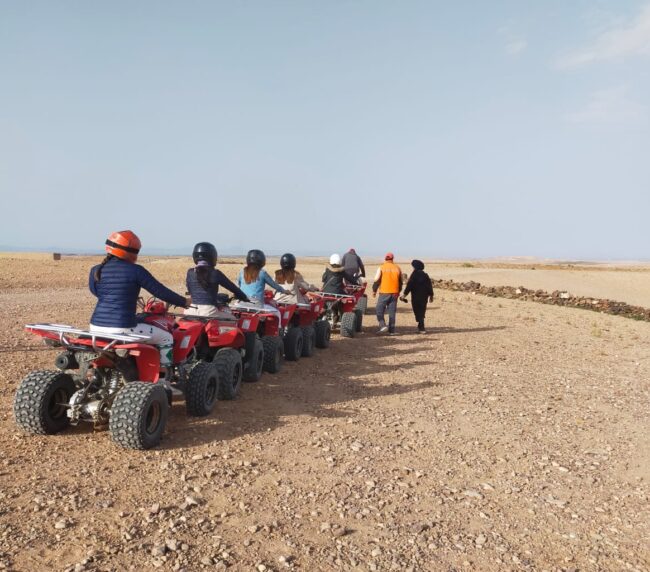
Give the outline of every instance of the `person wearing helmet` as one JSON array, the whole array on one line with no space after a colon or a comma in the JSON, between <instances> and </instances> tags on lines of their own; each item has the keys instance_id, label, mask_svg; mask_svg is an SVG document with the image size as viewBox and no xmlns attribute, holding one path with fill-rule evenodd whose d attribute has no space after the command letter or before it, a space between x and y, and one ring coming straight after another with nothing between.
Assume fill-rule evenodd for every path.
<instances>
[{"instance_id":1,"label":"person wearing helmet","mask_svg":"<svg viewBox=\"0 0 650 572\"><path fill-rule=\"evenodd\" d=\"M192 254L195 267L188 269L186 276L186 286L192 300L192 307L185 310L185 315L191 315L209 317L218 317L220 313L218 307L225 305L219 298L219 285L233 293L238 300L248 302L249 298L231 281L219 270L215 268L217 263L218 257L217 251L214 245L208 242L200 242L195 245Z\"/></svg>"},{"instance_id":2,"label":"person wearing helmet","mask_svg":"<svg viewBox=\"0 0 650 572\"><path fill-rule=\"evenodd\" d=\"M171 365L173 344L173 336L169 331L147 324L137 322L136 313L137 301L142 287L156 297L172 305L186 308L189 304L187 299L167 288L159 282L143 267L136 263L141 246L141 241L131 230L113 232L106 241L106 256L102 262L91 269L89 276L89 289L98 300L90 321L90 331L109 334L132 333L149 336L152 343L159 347L161 368Z\"/></svg>"},{"instance_id":3,"label":"person wearing helmet","mask_svg":"<svg viewBox=\"0 0 650 572\"><path fill-rule=\"evenodd\" d=\"M357 281L355 277L347 272L342 264L342 260L340 255L335 253L330 256L329 263L324 272L322 277L323 287L323 292L341 294L345 294L345 283L357 284Z\"/></svg>"},{"instance_id":4,"label":"person wearing helmet","mask_svg":"<svg viewBox=\"0 0 650 572\"><path fill-rule=\"evenodd\" d=\"M264 291L266 284L280 293L291 294L291 290L283 287L274 281L264 268L266 261L266 257L263 251L256 249L248 251L246 258L246 266L240 272L237 279L237 284L248 297L252 303L267 310L277 314L279 322L281 317L277 307L264 303Z\"/></svg>"},{"instance_id":5,"label":"person wearing helmet","mask_svg":"<svg viewBox=\"0 0 650 572\"><path fill-rule=\"evenodd\" d=\"M379 268L376 273L372 287L373 293L373 297L377 297L377 292L379 292L379 296L376 307L376 314L379 325L379 333L384 333L395 334L395 328L397 302L403 283L403 276L400 267L394 263L394 257L393 253L389 252L385 256L385 262ZM389 323L386 327L385 318L385 313L388 309L389 317Z\"/></svg>"},{"instance_id":6,"label":"person wearing helmet","mask_svg":"<svg viewBox=\"0 0 650 572\"><path fill-rule=\"evenodd\" d=\"M302 275L296 269L296 257L290 253L284 253L280 260L280 269L275 272L275 279L277 283L290 290L291 294L276 292L274 299L279 302L291 304L300 303L310 303L304 294L308 291L317 291L317 287L305 281Z\"/></svg>"}]
</instances>

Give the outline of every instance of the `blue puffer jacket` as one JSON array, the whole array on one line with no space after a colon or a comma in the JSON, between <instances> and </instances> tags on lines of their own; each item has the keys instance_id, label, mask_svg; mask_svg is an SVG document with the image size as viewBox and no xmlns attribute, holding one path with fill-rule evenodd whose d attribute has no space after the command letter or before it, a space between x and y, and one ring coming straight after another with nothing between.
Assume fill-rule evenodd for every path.
<instances>
[{"instance_id":1,"label":"blue puffer jacket","mask_svg":"<svg viewBox=\"0 0 650 572\"><path fill-rule=\"evenodd\" d=\"M102 267L100 280L96 281L94 277L95 271L100 265L95 266L91 269L89 277L89 289L99 299L91 318L90 323L96 326L122 328L130 328L136 326L136 307L140 289L143 288L159 299L176 306L185 307L186 299L165 287L159 282L142 266L116 258L112 258Z\"/></svg>"}]
</instances>

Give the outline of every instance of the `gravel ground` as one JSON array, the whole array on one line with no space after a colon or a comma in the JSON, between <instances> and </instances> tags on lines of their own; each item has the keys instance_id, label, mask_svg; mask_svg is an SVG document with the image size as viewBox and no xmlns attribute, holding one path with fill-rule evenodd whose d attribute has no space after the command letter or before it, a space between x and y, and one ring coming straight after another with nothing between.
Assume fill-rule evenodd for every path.
<instances>
[{"instance_id":1,"label":"gravel ground","mask_svg":"<svg viewBox=\"0 0 650 572\"><path fill-rule=\"evenodd\" d=\"M578 310L440 291L428 315L429 334L417 336L409 306L401 305L396 337L377 336L374 318L367 316L363 334L353 340L334 337L331 347L245 387L237 401L220 403L209 418L188 419L182 402L175 403L162 447L145 453L116 449L107 433L82 426L51 437L24 436L15 426L12 411L13 394L21 378L32 369L51 368L55 353L41 348L37 339L21 330L26 321L54 321L85 325L94 303L84 287L89 259L55 262L2 259L0 263L0 448L0 569L19 570L386 570L650 570L649 446L650 324ZM151 263L152 272L180 290L186 261ZM320 267L309 267L305 275L315 281ZM231 277L239 267L224 265Z\"/></svg>"}]
</instances>

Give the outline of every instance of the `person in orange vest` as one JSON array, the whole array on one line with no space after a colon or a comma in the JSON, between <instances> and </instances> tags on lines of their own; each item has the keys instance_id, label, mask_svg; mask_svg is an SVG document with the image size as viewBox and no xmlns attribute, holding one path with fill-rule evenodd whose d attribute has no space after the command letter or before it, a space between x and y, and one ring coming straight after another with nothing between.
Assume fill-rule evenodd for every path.
<instances>
[{"instance_id":1,"label":"person in orange vest","mask_svg":"<svg viewBox=\"0 0 650 572\"><path fill-rule=\"evenodd\" d=\"M372 288L373 290L373 297L377 297L377 292L379 292L379 297L376 306L376 314L379 325L379 333L385 333L387 330L390 335L395 333L396 310L400 292L402 288L403 281L402 274L400 267L394 263L394 254L390 252L385 255L385 261L376 272ZM386 327L385 318L385 314L387 308L389 315L389 323Z\"/></svg>"}]
</instances>

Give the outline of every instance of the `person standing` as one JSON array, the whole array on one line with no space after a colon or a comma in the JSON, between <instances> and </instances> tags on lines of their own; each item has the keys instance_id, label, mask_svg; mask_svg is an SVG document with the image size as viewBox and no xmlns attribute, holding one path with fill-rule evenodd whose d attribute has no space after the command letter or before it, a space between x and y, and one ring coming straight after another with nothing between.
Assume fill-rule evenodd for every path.
<instances>
[{"instance_id":1,"label":"person standing","mask_svg":"<svg viewBox=\"0 0 650 572\"><path fill-rule=\"evenodd\" d=\"M354 248L350 248L348 252L343 255L342 260L342 264L347 274L356 278L365 277L365 268L363 264L362 260L357 254Z\"/></svg>"},{"instance_id":2,"label":"person standing","mask_svg":"<svg viewBox=\"0 0 650 572\"><path fill-rule=\"evenodd\" d=\"M373 297L379 296L376 307L376 315L380 328L378 333L383 333L387 331L390 335L395 333L396 310L399 294L402 288L402 273L400 267L394 263L394 254L390 252L385 255L385 261L378 269L373 282ZM389 323L386 327L385 318L385 313L388 309L389 317Z\"/></svg>"},{"instance_id":3,"label":"person standing","mask_svg":"<svg viewBox=\"0 0 650 572\"><path fill-rule=\"evenodd\" d=\"M430 277L424 270L424 265L422 261L415 259L411 264L414 270L408 280L402 299L405 303L408 301L406 297L410 292L411 296L411 303L415 318L417 322L418 332L422 334L426 333L424 324L427 306L427 302L433 302L434 294Z\"/></svg>"}]
</instances>

